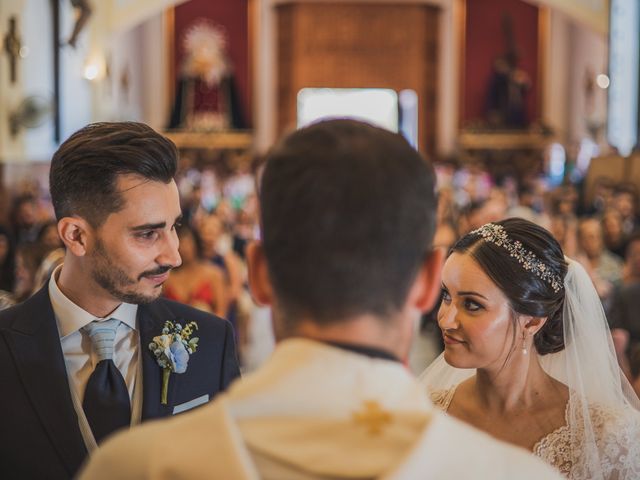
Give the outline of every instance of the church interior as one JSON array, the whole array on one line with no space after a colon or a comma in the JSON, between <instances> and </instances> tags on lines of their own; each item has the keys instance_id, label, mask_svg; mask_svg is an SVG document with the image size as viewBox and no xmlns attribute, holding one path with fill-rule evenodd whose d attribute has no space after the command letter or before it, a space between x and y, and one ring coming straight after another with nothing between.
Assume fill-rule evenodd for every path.
<instances>
[{"instance_id":1,"label":"church interior","mask_svg":"<svg viewBox=\"0 0 640 480\"><path fill-rule=\"evenodd\" d=\"M47 182L50 157L63 140L89 122L133 120L146 123L175 142L181 154L178 182L185 219L214 218L200 223L205 250L223 260L229 294L225 305L202 304L202 308L222 312L232 304L244 369L255 369L273 348L268 311L254 304L245 286L244 245L259 235L255 179L263 154L282 134L325 117L355 117L403 134L435 167L440 200L435 245L449 247L462 234L489 221L514 216L529 218L549 229L569 253L589 266L605 307L612 303L615 283L640 281L640 268L629 258L627 244L638 223L640 160L635 150L638 134L638 6L636 0L243 0L2 0L0 7L0 230L3 300L7 305L27 298L60 256L50 255L60 247L52 221ZM411 365L418 373L442 348L432 312L424 316ZM632 368L638 374L640 358L634 358Z\"/></svg>"}]
</instances>

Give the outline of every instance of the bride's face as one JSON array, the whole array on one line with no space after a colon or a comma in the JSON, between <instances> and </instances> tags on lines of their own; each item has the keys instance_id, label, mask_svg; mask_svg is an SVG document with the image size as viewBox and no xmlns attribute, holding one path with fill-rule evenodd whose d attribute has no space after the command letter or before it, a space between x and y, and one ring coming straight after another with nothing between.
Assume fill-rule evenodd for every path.
<instances>
[{"instance_id":1,"label":"bride's face","mask_svg":"<svg viewBox=\"0 0 640 480\"><path fill-rule=\"evenodd\" d=\"M507 298L485 273L469 254L453 253L448 258L442 271L442 301L437 318L442 331L445 344L444 358L450 365L460 368L502 368L513 345L513 327L512 315Z\"/></svg>"}]
</instances>

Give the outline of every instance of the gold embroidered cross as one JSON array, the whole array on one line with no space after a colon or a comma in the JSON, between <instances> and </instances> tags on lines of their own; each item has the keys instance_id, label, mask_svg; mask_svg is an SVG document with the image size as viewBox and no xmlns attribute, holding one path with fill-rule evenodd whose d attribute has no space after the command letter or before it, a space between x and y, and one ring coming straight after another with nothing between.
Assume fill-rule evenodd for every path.
<instances>
[{"instance_id":1,"label":"gold embroidered cross","mask_svg":"<svg viewBox=\"0 0 640 480\"><path fill-rule=\"evenodd\" d=\"M391 422L392 418L391 414L381 408L377 401L373 401L369 400L364 402L363 410L353 414L353 419L358 423L365 425L368 429L370 435L376 435L380 433L384 424Z\"/></svg>"}]
</instances>

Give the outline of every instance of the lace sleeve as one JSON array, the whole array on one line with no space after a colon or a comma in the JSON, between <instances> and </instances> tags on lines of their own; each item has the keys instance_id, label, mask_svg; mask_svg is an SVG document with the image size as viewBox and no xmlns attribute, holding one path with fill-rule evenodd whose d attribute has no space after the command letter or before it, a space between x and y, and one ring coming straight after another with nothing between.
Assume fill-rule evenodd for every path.
<instances>
[{"instance_id":1,"label":"lace sleeve","mask_svg":"<svg viewBox=\"0 0 640 480\"><path fill-rule=\"evenodd\" d=\"M571 480L580 480L588 478L603 478L607 480L625 480L640 479L640 412L633 409L616 410L592 404L589 408L589 414L595 437L595 451L588 449L589 441L586 437L584 429L580 428L572 435L568 426L563 426L541 439L533 449L533 453L555 467Z\"/></svg>"},{"instance_id":2,"label":"lace sleeve","mask_svg":"<svg viewBox=\"0 0 640 480\"><path fill-rule=\"evenodd\" d=\"M592 420L598 437L596 441L602 467L607 479L614 480L640 479L640 412L630 408L622 411L614 411L597 407L591 409Z\"/></svg>"}]
</instances>

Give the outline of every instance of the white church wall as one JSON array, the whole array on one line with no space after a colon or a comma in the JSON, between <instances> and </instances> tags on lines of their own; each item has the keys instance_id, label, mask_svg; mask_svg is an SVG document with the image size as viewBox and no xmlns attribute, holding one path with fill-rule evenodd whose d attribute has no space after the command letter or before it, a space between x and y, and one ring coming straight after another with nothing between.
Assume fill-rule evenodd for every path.
<instances>
[{"instance_id":1,"label":"white church wall","mask_svg":"<svg viewBox=\"0 0 640 480\"><path fill-rule=\"evenodd\" d=\"M0 159L10 162L33 162L48 161L57 147L54 137L54 123L52 114L48 115L40 126L33 128L22 128L15 136L10 133L8 118L11 112L15 111L24 99L31 96L41 97L44 103L48 101L53 104L54 77L53 66L53 24L50 3L45 0L1 0L0 5L0 24L7 25L10 16L16 15L24 56L18 60L18 80L15 85L10 83L8 77L8 57L4 54L0 56ZM65 45L60 50L60 97L61 141L78 128L89 122L92 118L90 85L83 77L84 62L88 46L87 36L81 36L76 49ZM60 45L64 44L73 27L75 11L65 2L60 4Z\"/></svg>"},{"instance_id":2,"label":"white church wall","mask_svg":"<svg viewBox=\"0 0 640 480\"><path fill-rule=\"evenodd\" d=\"M23 98L34 96L40 98L53 105L53 30L50 3L36 0L26 0L22 11L24 46L28 49L21 68L22 78ZM23 158L34 161L44 161L49 160L56 146L54 139L54 121L51 113L40 126L21 130L20 134L23 138ZM17 97L16 102L21 101Z\"/></svg>"},{"instance_id":3,"label":"white church wall","mask_svg":"<svg viewBox=\"0 0 640 480\"><path fill-rule=\"evenodd\" d=\"M11 83L9 74L10 68L10 60L3 47L0 57L0 162L16 161L23 158L24 140L21 136L11 136L8 118L10 114L17 106L23 94L23 90L21 80L23 76L22 71L22 60L17 60L17 79L16 83ZM0 5L0 36L3 40L8 31L10 18L16 16L18 35L23 36L22 10L24 5L24 0L1 0Z\"/></svg>"},{"instance_id":4,"label":"white church wall","mask_svg":"<svg viewBox=\"0 0 640 480\"><path fill-rule=\"evenodd\" d=\"M157 129L162 129L167 119L167 98L166 85L168 55L165 49L165 34L163 14L159 13L148 18L143 22L130 28L109 33L105 33L105 37L96 53L97 62L104 64L101 76L92 83L94 102L93 120L109 121L140 121L148 124Z\"/></svg>"},{"instance_id":5,"label":"white church wall","mask_svg":"<svg viewBox=\"0 0 640 480\"><path fill-rule=\"evenodd\" d=\"M591 77L591 81L595 82L595 76L607 73L607 65L608 51L606 34L596 32L578 23L572 23L570 31L571 54L567 69L571 72L569 84L570 105L567 122L568 126L568 139L573 142L578 142L589 135L588 122L594 123L603 126L606 119L607 98L606 91L594 85L593 90L593 105L588 105L585 89L588 73ZM601 131L599 140L603 142L604 138Z\"/></svg>"},{"instance_id":6,"label":"white church wall","mask_svg":"<svg viewBox=\"0 0 640 480\"><path fill-rule=\"evenodd\" d=\"M571 75L570 66L571 62L570 39L571 21L563 14L556 11L550 11L549 26L547 41L548 47L546 60L544 65L543 96L543 122L551 128L559 141L564 142L568 139L568 122L570 105L569 86Z\"/></svg>"}]
</instances>

